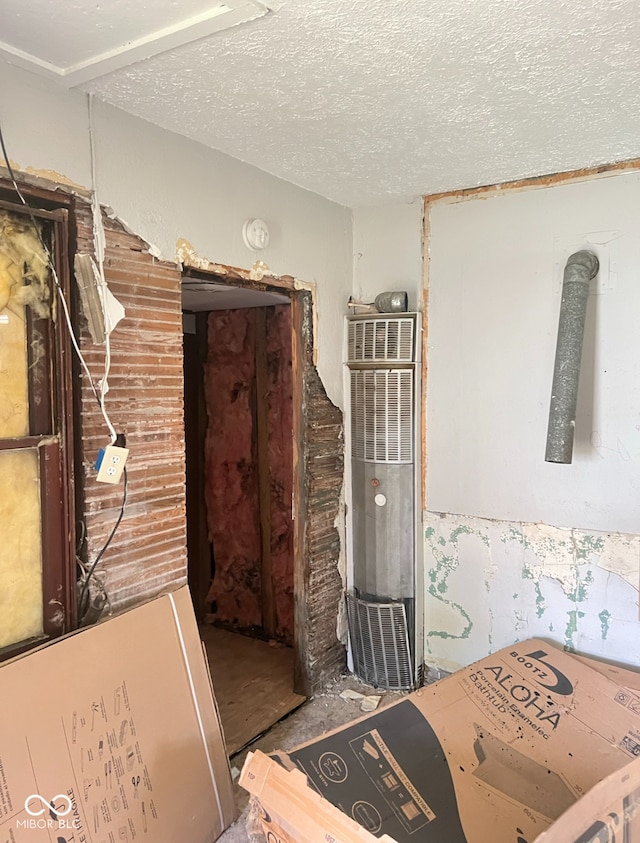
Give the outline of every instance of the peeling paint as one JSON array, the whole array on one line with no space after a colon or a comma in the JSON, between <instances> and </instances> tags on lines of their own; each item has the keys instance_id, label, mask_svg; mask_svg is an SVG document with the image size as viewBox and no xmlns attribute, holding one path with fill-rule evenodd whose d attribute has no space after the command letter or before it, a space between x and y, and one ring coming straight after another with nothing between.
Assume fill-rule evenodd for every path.
<instances>
[{"instance_id":1,"label":"peeling paint","mask_svg":"<svg viewBox=\"0 0 640 843\"><path fill-rule=\"evenodd\" d=\"M85 194L87 193L86 189L81 185L71 180L64 175L56 171L49 169L38 169L29 166L20 171L33 177L47 181L56 185L65 185ZM12 161L12 168L15 172L20 169Z\"/></svg>"},{"instance_id":2,"label":"peeling paint","mask_svg":"<svg viewBox=\"0 0 640 843\"><path fill-rule=\"evenodd\" d=\"M584 602L588 596L588 586L594 582L593 572L589 570L582 581L579 576L579 572L576 571L576 582L575 589L567 595L571 600L578 602Z\"/></svg>"},{"instance_id":3,"label":"peeling paint","mask_svg":"<svg viewBox=\"0 0 640 843\"><path fill-rule=\"evenodd\" d=\"M425 532L425 537L430 544L432 555L437 564L426 572L428 593L439 601L450 607L464 624L460 632L456 633L442 629L427 629L424 637L429 647L429 638L435 637L444 639L457 638L464 639L468 638L473 627L473 622L469 614L460 603L449 599L444 596L447 592L449 587L448 582L450 576L458 567L458 543L461 536L467 535L479 538L485 546L489 546L488 537L481 532L465 525L460 525L451 531L448 540L441 537L435 542L436 533L434 527L426 527ZM449 545L455 553L448 555L440 549Z\"/></svg>"},{"instance_id":4,"label":"peeling paint","mask_svg":"<svg viewBox=\"0 0 640 843\"><path fill-rule=\"evenodd\" d=\"M315 282L306 282L291 276L280 276L276 274L263 262L258 259L251 270L247 270L228 266L213 262L207 258L200 256L191 243L184 238L178 238L176 242L175 257L176 262L183 267L201 270L226 278L230 278L238 280L259 281L267 278L268 284L285 289L310 292L312 299L313 337L312 350L314 367L318 365L318 323L317 286Z\"/></svg>"},{"instance_id":5,"label":"peeling paint","mask_svg":"<svg viewBox=\"0 0 640 843\"><path fill-rule=\"evenodd\" d=\"M427 655L431 663L453 669L522 638L548 635L559 644L605 658L637 664L640 660L632 643L637 635L638 571L640 564L640 536L603 533L535 524L497 521L485 518L425 512L425 547L427 594L425 635Z\"/></svg>"},{"instance_id":6,"label":"peeling paint","mask_svg":"<svg viewBox=\"0 0 640 843\"><path fill-rule=\"evenodd\" d=\"M609 611L604 610L599 613L599 617L601 624L601 634L602 640L606 640L609 630L611 619L611 615Z\"/></svg>"},{"instance_id":7,"label":"peeling paint","mask_svg":"<svg viewBox=\"0 0 640 843\"><path fill-rule=\"evenodd\" d=\"M565 631L565 646L570 647L574 647L573 636L577 634L578 628L577 622L579 618L583 618L586 614L578 610L572 610L567 613L567 623Z\"/></svg>"},{"instance_id":8,"label":"peeling paint","mask_svg":"<svg viewBox=\"0 0 640 843\"><path fill-rule=\"evenodd\" d=\"M250 271L249 275L251 280L260 281L266 276L270 276L273 274L267 264L261 260L257 260L253 265Z\"/></svg>"},{"instance_id":9,"label":"peeling paint","mask_svg":"<svg viewBox=\"0 0 640 843\"><path fill-rule=\"evenodd\" d=\"M591 553L600 553L606 545L603 536L587 535L581 535L575 542L576 558L579 560L586 560Z\"/></svg>"},{"instance_id":10,"label":"peeling paint","mask_svg":"<svg viewBox=\"0 0 640 843\"><path fill-rule=\"evenodd\" d=\"M588 586L595 580L591 571L581 580L578 568L580 563L588 561L593 565L618 574L637 588L638 562L640 555L640 541L638 537L620 536L609 534L586 534L574 529L553 527L539 524L524 524L517 526L509 526L501 535L501 542L515 541L532 554L533 558L528 561L526 577L537 581L545 575L558 581L569 598L580 603L588 597Z\"/></svg>"},{"instance_id":11,"label":"peeling paint","mask_svg":"<svg viewBox=\"0 0 640 843\"><path fill-rule=\"evenodd\" d=\"M258 260L250 271L239 268L231 267L211 261L207 258L200 255L189 241L184 238L178 238L176 242L176 261L185 267L207 271L224 277L229 276L240 279L253 280L260 280L264 277L268 278L270 284L285 288L310 292L314 297L317 290L317 283L304 281L295 277L289 277L283 278L275 273L262 261Z\"/></svg>"}]
</instances>

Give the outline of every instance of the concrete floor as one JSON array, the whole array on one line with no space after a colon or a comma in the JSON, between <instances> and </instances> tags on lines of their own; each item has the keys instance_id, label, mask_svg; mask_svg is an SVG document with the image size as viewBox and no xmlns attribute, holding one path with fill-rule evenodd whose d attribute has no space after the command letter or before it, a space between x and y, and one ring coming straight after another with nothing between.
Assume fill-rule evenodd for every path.
<instances>
[{"instance_id":1,"label":"concrete floor","mask_svg":"<svg viewBox=\"0 0 640 843\"><path fill-rule=\"evenodd\" d=\"M387 692L367 686L352 675L342 677L323 692L317 695L271 729L247 748L230 759L233 774L241 770L248 752L257 749L267 753L277 750L290 750L344 724L363 716L359 701L345 700L339 696L346 689L354 690L366 696L381 695L379 708L404 696L404 692ZM247 821L249 813L249 794L235 783L234 788L236 803L240 814L239 818L219 839L221 843L248 843L252 839L247 829Z\"/></svg>"}]
</instances>

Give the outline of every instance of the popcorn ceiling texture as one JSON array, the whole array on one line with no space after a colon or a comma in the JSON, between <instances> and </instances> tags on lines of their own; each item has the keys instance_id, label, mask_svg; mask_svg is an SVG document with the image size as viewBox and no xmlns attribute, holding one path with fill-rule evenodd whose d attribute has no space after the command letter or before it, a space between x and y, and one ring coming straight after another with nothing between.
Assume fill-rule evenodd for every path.
<instances>
[{"instance_id":1,"label":"popcorn ceiling texture","mask_svg":"<svg viewBox=\"0 0 640 843\"><path fill-rule=\"evenodd\" d=\"M640 155L640 20L637 3L614 0L454 0L446 3L421 0L278 0L267 17L125 69L92 83L91 90L117 107L222 151L305 188L350 207L623 160Z\"/></svg>"}]
</instances>

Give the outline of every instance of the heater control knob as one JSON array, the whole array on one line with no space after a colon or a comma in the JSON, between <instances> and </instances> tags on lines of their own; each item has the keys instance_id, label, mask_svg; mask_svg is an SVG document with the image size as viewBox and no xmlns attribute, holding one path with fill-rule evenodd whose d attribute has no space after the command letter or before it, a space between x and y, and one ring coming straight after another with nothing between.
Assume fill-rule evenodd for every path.
<instances>
[{"instance_id":1,"label":"heater control knob","mask_svg":"<svg viewBox=\"0 0 640 843\"><path fill-rule=\"evenodd\" d=\"M385 506L385 505L387 501L386 496L380 493L375 495L374 501L376 505L380 507Z\"/></svg>"}]
</instances>

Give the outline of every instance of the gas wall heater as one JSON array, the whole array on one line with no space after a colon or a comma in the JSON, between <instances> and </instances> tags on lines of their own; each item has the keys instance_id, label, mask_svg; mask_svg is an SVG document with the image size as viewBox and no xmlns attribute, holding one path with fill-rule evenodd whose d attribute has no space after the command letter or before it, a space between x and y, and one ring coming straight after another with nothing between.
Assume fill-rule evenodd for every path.
<instances>
[{"instance_id":1,"label":"gas wall heater","mask_svg":"<svg viewBox=\"0 0 640 843\"><path fill-rule=\"evenodd\" d=\"M389 689L411 689L422 683L423 622L421 568L418 564L418 468L420 464L416 433L419 428L420 322L418 313L354 315L346 318L346 360L350 398L347 413L347 446L350 457L351 477L347 516L350 579L347 595L349 630L354 672L367 683Z\"/></svg>"}]
</instances>

